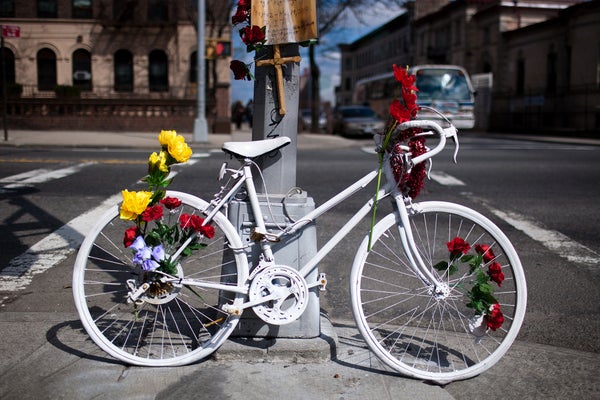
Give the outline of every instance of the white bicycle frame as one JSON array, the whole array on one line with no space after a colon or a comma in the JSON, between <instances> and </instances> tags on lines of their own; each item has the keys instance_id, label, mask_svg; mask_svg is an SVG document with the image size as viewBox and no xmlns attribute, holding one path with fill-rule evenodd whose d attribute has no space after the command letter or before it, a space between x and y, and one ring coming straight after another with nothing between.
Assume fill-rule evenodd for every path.
<instances>
[{"instance_id":1,"label":"white bicycle frame","mask_svg":"<svg viewBox=\"0 0 600 400\"><path fill-rule=\"evenodd\" d=\"M254 231L263 237L261 241L262 254L267 262L274 262L274 257L269 241L277 242L283 237L294 233L311 223L337 205L364 188L378 176L378 170L372 171L321 205L297 220L276 234L268 234L253 179L252 168L254 164L250 158L242 159L242 166L239 170L226 169L226 163L221 170L220 179L228 171L235 181L225 195L218 194L205 211L207 215L203 224L209 224L216 214L225 207L242 187L246 188L247 194L256 223ZM406 203L411 201L404 197L394 183L389 166L389 162L384 162L384 168L388 181L378 194L365 203L317 252L298 272L304 279L313 271L321 260L365 217L372 211L375 202L392 195L396 206L395 211L397 216L399 233L404 251L411 263L411 268L424 283L432 287L435 294L445 286L433 275L422 259L417 249L409 222L409 208ZM439 141L436 146L420 156L412 157L407 152L405 162L410 166L423 162L443 150L448 136L456 139L456 130L453 126L443 129L436 123L431 121L411 121L401 125L400 129L419 128L432 130L419 134L439 137ZM170 281L192 286L216 288L232 292L247 293L247 288L229 286L173 277ZM309 288L319 286L318 282L306 284ZM247 308L258 304L247 303L241 306ZM270 300L269 296L261 299L259 304ZM187 242L181 248L186 248Z\"/></svg>"}]
</instances>

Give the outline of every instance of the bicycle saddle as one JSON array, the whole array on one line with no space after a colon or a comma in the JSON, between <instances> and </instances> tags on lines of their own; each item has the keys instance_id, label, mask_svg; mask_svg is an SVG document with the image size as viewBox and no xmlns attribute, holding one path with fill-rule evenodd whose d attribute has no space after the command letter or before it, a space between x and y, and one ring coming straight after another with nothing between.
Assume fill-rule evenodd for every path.
<instances>
[{"instance_id":1,"label":"bicycle saddle","mask_svg":"<svg viewBox=\"0 0 600 400\"><path fill-rule=\"evenodd\" d=\"M249 158L255 158L281 148L291 143L291 139L288 137L282 136L277 138L254 141L240 142L225 142L222 147L222 150L236 157Z\"/></svg>"}]
</instances>

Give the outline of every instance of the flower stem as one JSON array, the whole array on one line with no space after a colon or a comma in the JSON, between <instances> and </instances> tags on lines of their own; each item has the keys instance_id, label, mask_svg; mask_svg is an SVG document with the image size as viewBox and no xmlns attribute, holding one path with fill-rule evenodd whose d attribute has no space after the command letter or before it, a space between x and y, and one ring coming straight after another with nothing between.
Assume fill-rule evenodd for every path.
<instances>
[{"instance_id":1,"label":"flower stem","mask_svg":"<svg viewBox=\"0 0 600 400\"><path fill-rule=\"evenodd\" d=\"M391 139L392 134L398 125L398 121L394 120L387 132L383 142L382 147L378 153L379 159L379 163L377 181L377 185L374 199L372 216L371 221L371 226L369 234L368 251L371 251L373 230L375 223L377 209L378 196L381 185L381 180L383 165L385 149L386 149Z\"/></svg>"}]
</instances>

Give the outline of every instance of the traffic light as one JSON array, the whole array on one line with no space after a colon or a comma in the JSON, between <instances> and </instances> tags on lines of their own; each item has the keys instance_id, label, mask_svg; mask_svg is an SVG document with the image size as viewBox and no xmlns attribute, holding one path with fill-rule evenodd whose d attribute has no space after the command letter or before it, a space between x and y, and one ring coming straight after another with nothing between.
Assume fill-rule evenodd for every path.
<instances>
[{"instance_id":1,"label":"traffic light","mask_svg":"<svg viewBox=\"0 0 600 400\"><path fill-rule=\"evenodd\" d=\"M222 39L214 38L206 38L205 41L206 55L205 53L206 59L214 59L224 57L229 57L231 54L231 41Z\"/></svg>"}]
</instances>

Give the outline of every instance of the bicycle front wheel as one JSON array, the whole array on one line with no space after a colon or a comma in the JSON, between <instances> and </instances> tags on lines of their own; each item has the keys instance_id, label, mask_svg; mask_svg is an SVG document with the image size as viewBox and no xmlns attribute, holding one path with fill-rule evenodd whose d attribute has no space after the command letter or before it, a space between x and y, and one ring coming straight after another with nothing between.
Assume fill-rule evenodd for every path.
<instances>
[{"instance_id":1,"label":"bicycle front wheel","mask_svg":"<svg viewBox=\"0 0 600 400\"><path fill-rule=\"evenodd\" d=\"M505 235L489 219L466 207L444 202L424 202L415 205L410 216L410 226L419 256L444 290L436 290L416 268L405 253L402 238L404 232L396 214L391 213L374 227L371 250L368 252L368 236L364 240L356 255L351 276L351 296L354 315L359 329L369 347L385 364L402 374L443 384L452 381L473 377L488 369L503 356L515 339L523 320L526 306L526 283L518 255ZM470 247L471 261L479 254L480 263L476 268L468 265L469 258L452 257L448 246L456 237L464 240ZM491 289L493 308L499 308L501 313L485 308L490 314L478 312L473 300L481 300L484 296L478 289Z\"/></svg>"},{"instance_id":2,"label":"bicycle front wheel","mask_svg":"<svg viewBox=\"0 0 600 400\"><path fill-rule=\"evenodd\" d=\"M134 265L132 250L124 247L124 233L133 223L119 219L119 211L116 205L101 218L85 239L78 253L74 268L73 283L74 299L82 324L94 342L110 355L129 364L145 366L172 366L188 364L208 356L224 342L235 327L239 318L223 310L223 304L240 305L246 296L237 289L244 287L248 274L248 266L239 235L223 214L217 214L211 224L215 229L214 237L201 239L202 248L180 259L177 268L177 278L193 280L199 285L173 282L161 282L159 276ZM168 191L167 196L178 198L183 204L172 210L165 210L163 221L169 225L176 224L182 214L201 215L207 203L191 195ZM128 301L128 295L144 285L148 285L135 302Z\"/></svg>"}]
</instances>

